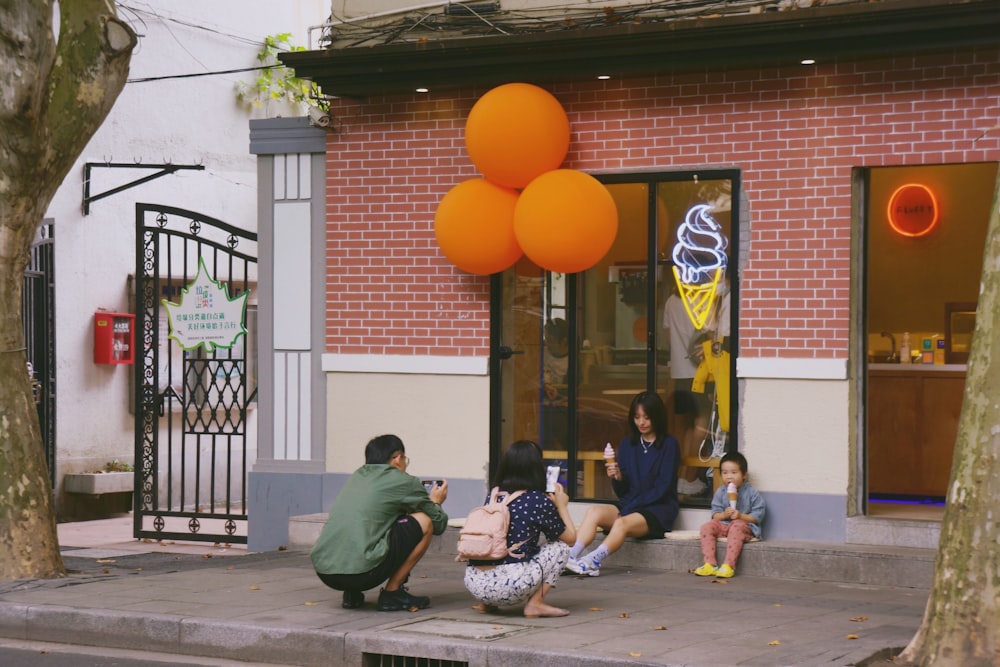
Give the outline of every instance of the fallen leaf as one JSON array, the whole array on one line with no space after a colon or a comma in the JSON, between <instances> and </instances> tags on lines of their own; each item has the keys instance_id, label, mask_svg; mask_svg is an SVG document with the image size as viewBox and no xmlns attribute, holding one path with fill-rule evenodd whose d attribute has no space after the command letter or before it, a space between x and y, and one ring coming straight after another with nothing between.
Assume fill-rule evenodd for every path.
<instances>
[{"instance_id":1,"label":"fallen leaf","mask_svg":"<svg viewBox=\"0 0 1000 667\"><path fill-rule=\"evenodd\" d=\"M256 585L253 585L248 589L253 591L260 590L260 587Z\"/></svg>"},{"instance_id":2,"label":"fallen leaf","mask_svg":"<svg viewBox=\"0 0 1000 667\"><path fill-rule=\"evenodd\" d=\"M626 612L622 612L624 613L619 614L619 618L626 619L630 618L630 613Z\"/></svg>"},{"instance_id":3,"label":"fallen leaf","mask_svg":"<svg viewBox=\"0 0 1000 667\"><path fill-rule=\"evenodd\" d=\"M710 582L716 584L728 584L728 580L722 579L714 579Z\"/></svg>"},{"instance_id":4,"label":"fallen leaf","mask_svg":"<svg viewBox=\"0 0 1000 667\"><path fill-rule=\"evenodd\" d=\"M665 626L655 626L653 629L653 630L658 631L663 631L667 629Z\"/></svg>"},{"instance_id":5,"label":"fallen leaf","mask_svg":"<svg viewBox=\"0 0 1000 667\"><path fill-rule=\"evenodd\" d=\"M768 643L769 646L776 646L781 644L782 643L778 640L773 640Z\"/></svg>"},{"instance_id":6,"label":"fallen leaf","mask_svg":"<svg viewBox=\"0 0 1000 667\"><path fill-rule=\"evenodd\" d=\"M39 653L45 655L43 654L47 654L50 652L47 650L40 650Z\"/></svg>"},{"instance_id":7,"label":"fallen leaf","mask_svg":"<svg viewBox=\"0 0 1000 667\"><path fill-rule=\"evenodd\" d=\"M631 657L637 658L642 656L642 653L640 652L630 652L629 655Z\"/></svg>"},{"instance_id":8,"label":"fallen leaf","mask_svg":"<svg viewBox=\"0 0 1000 667\"><path fill-rule=\"evenodd\" d=\"M135 569L136 572L140 572L143 571L143 568L140 567Z\"/></svg>"},{"instance_id":9,"label":"fallen leaf","mask_svg":"<svg viewBox=\"0 0 1000 667\"><path fill-rule=\"evenodd\" d=\"M413 606L408 609L409 612L416 612L420 611L420 608L416 606Z\"/></svg>"},{"instance_id":10,"label":"fallen leaf","mask_svg":"<svg viewBox=\"0 0 1000 667\"><path fill-rule=\"evenodd\" d=\"M308 601L303 604L306 606L317 606L318 603L316 602Z\"/></svg>"},{"instance_id":11,"label":"fallen leaf","mask_svg":"<svg viewBox=\"0 0 1000 667\"><path fill-rule=\"evenodd\" d=\"M114 563L117 562L113 559L98 559L94 562L99 563Z\"/></svg>"},{"instance_id":12,"label":"fallen leaf","mask_svg":"<svg viewBox=\"0 0 1000 667\"><path fill-rule=\"evenodd\" d=\"M853 622L862 622L868 620L869 616L857 616L850 619Z\"/></svg>"},{"instance_id":13,"label":"fallen leaf","mask_svg":"<svg viewBox=\"0 0 1000 667\"><path fill-rule=\"evenodd\" d=\"M504 626L498 625L494 625L496 626L492 626L492 629L497 630L501 630L505 629Z\"/></svg>"},{"instance_id":14,"label":"fallen leaf","mask_svg":"<svg viewBox=\"0 0 1000 667\"><path fill-rule=\"evenodd\" d=\"M856 634L848 634L846 637L846 639L851 640L855 640L859 638L860 637Z\"/></svg>"},{"instance_id":15,"label":"fallen leaf","mask_svg":"<svg viewBox=\"0 0 1000 667\"><path fill-rule=\"evenodd\" d=\"M106 568L102 570L103 575L104 574L109 574L109 569Z\"/></svg>"},{"instance_id":16,"label":"fallen leaf","mask_svg":"<svg viewBox=\"0 0 1000 667\"><path fill-rule=\"evenodd\" d=\"M603 611L603 608L597 607L593 607L589 608L589 611Z\"/></svg>"},{"instance_id":17,"label":"fallen leaf","mask_svg":"<svg viewBox=\"0 0 1000 667\"><path fill-rule=\"evenodd\" d=\"M776 603L772 606L776 607L780 607L783 605L780 603Z\"/></svg>"},{"instance_id":18,"label":"fallen leaf","mask_svg":"<svg viewBox=\"0 0 1000 667\"><path fill-rule=\"evenodd\" d=\"M208 553L202 555L202 558L212 558L213 556L212 554Z\"/></svg>"},{"instance_id":19,"label":"fallen leaf","mask_svg":"<svg viewBox=\"0 0 1000 667\"><path fill-rule=\"evenodd\" d=\"M285 551L287 550L287 546L283 545L281 545L278 547L278 551Z\"/></svg>"}]
</instances>

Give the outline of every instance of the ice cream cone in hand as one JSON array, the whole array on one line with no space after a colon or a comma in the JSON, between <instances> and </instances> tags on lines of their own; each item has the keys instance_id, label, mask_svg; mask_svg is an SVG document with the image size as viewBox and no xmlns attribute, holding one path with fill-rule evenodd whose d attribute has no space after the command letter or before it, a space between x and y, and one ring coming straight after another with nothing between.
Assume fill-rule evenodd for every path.
<instances>
[{"instance_id":1,"label":"ice cream cone in hand","mask_svg":"<svg viewBox=\"0 0 1000 667\"><path fill-rule=\"evenodd\" d=\"M736 509L738 493L736 485L732 482L730 482L727 487L727 489L729 504L732 509Z\"/></svg>"},{"instance_id":2,"label":"ice cream cone in hand","mask_svg":"<svg viewBox=\"0 0 1000 667\"><path fill-rule=\"evenodd\" d=\"M616 455L611 443L607 443L604 450L604 458L608 475L616 479L619 478L616 462Z\"/></svg>"}]
</instances>

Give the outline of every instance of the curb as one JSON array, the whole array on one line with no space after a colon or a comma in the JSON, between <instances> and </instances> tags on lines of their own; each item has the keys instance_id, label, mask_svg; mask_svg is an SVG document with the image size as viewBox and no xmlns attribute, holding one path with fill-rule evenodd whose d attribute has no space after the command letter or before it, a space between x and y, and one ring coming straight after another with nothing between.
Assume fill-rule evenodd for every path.
<instances>
[{"instance_id":1,"label":"curb","mask_svg":"<svg viewBox=\"0 0 1000 667\"><path fill-rule=\"evenodd\" d=\"M618 665L665 667L663 663L563 651L557 652L438 637L407 635L403 632L367 631L341 632L314 630L292 630L232 621L180 617L162 614L137 614L97 609L83 609L53 605L27 605L15 603L0 603L0 637L21 640L162 653L304 667L354 666L364 664L366 654L377 654L388 657L408 657L464 663L469 667L519 667L542 664L558 667L602 667ZM399 629L409 623L404 623L392 629Z\"/></svg>"}]
</instances>

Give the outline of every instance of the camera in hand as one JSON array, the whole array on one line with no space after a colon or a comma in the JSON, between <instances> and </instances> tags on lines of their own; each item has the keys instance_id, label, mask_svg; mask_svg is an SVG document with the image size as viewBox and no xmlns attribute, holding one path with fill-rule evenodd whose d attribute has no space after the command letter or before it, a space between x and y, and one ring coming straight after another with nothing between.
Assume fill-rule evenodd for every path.
<instances>
[{"instance_id":1,"label":"camera in hand","mask_svg":"<svg viewBox=\"0 0 1000 667\"><path fill-rule=\"evenodd\" d=\"M440 479L436 480L422 480L421 484L422 483L426 491L429 493L436 487L442 486L444 480Z\"/></svg>"}]
</instances>

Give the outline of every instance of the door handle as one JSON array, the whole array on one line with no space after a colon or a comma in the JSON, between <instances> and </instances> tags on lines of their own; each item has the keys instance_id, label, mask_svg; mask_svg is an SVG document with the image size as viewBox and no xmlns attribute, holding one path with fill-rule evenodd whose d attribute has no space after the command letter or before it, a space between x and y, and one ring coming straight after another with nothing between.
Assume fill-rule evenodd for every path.
<instances>
[{"instance_id":1,"label":"door handle","mask_svg":"<svg viewBox=\"0 0 1000 667\"><path fill-rule=\"evenodd\" d=\"M523 350L518 350L516 351L508 346L502 345L497 348L497 354L500 360L506 360L510 358L515 355L524 354Z\"/></svg>"}]
</instances>

